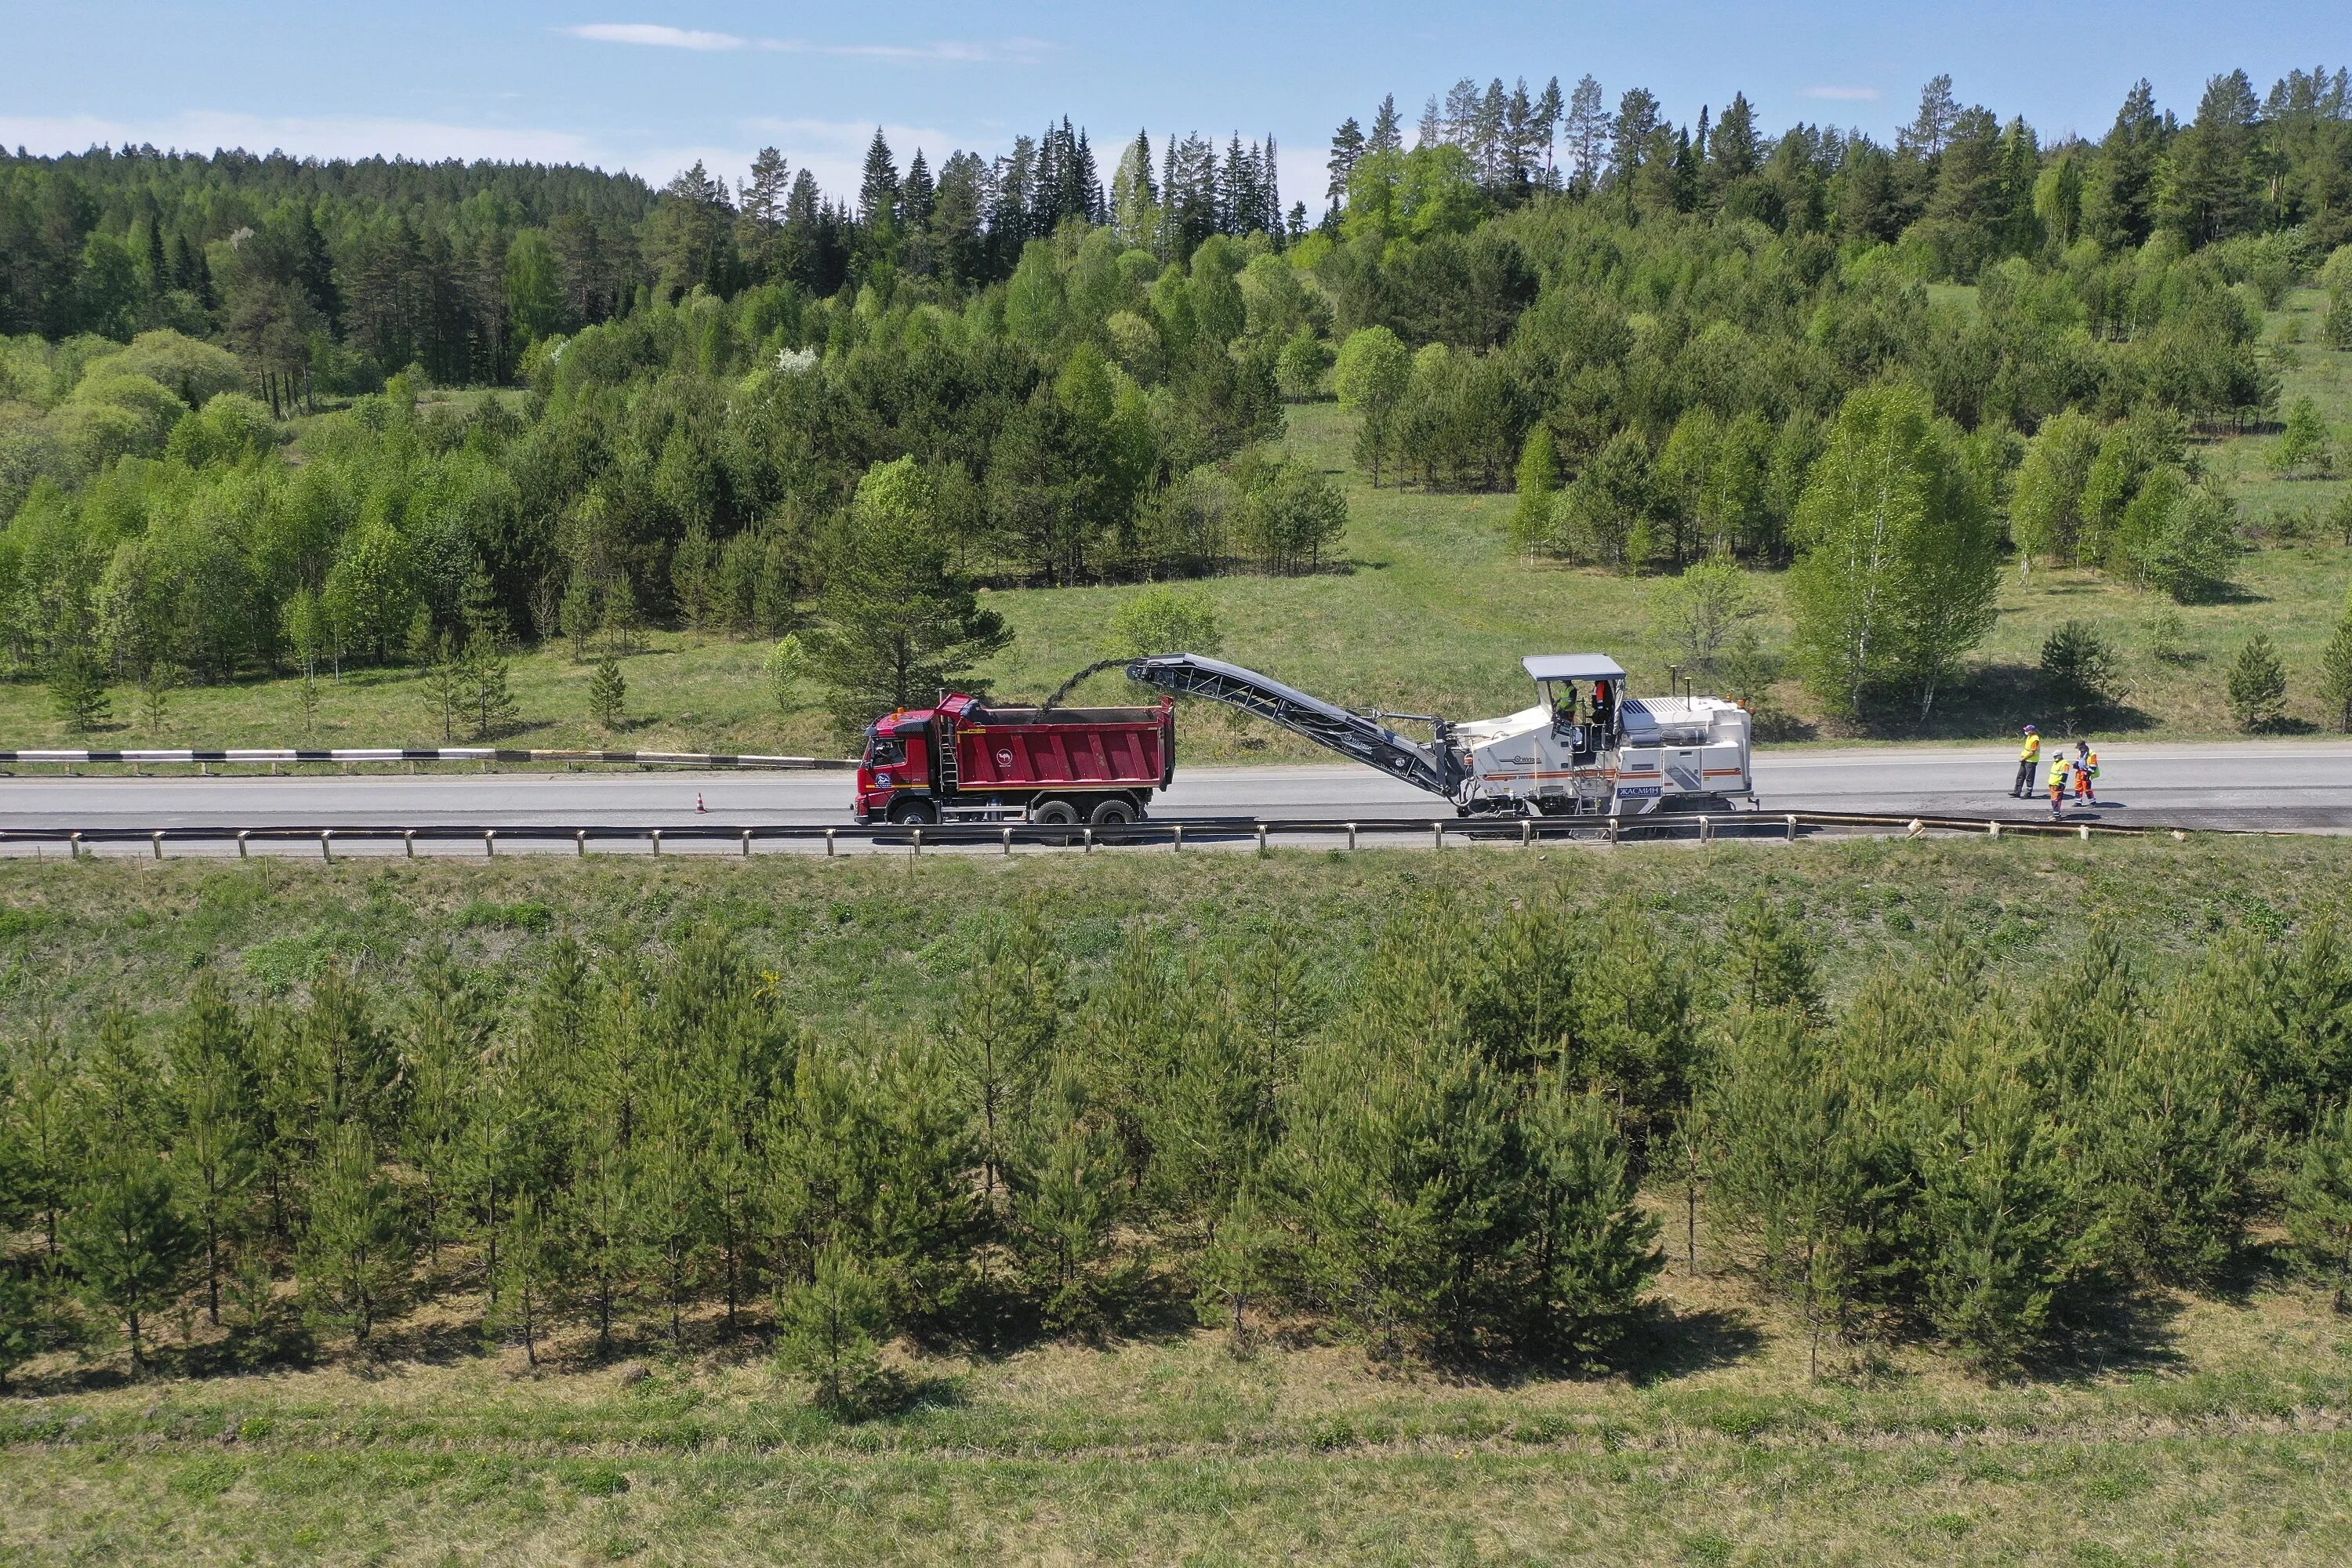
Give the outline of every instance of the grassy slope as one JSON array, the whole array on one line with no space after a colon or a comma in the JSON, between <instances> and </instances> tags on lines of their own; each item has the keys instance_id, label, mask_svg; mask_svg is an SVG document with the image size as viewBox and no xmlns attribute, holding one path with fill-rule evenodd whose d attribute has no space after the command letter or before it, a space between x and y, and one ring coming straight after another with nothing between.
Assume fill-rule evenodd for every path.
<instances>
[{"instance_id":1,"label":"grassy slope","mask_svg":"<svg viewBox=\"0 0 2352 1568\"><path fill-rule=\"evenodd\" d=\"M1797 904L1832 990L1914 949L1953 921L2006 973L2029 980L2060 962L2093 910L2154 961L2245 923L2273 933L2342 895L2352 858L2347 840L2192 837L2189 840L1853 842L1550 849L1183 855L1147 850L1087 857L761 858L512 858L484 861L0 860L0 1054L44 1023L86 1033L100 1008L120 1004L142 1014L177 1007L194 970L207 967L252 997L296 993L329 962L394 984L429 950L488 970L496 1004L521 1007L548 943L568 935L595 951L634 952L711 923L726 928L772 981L777 1005L814 1025L891 1027L926 1016L962 971L987 923L1032 900L1082 980L1102 968L1130 934L1181 951L1284 929L1329 987L1341 988L1400 901L1444 889L1462 897L1469 919L1495 919L1508 902L1550 892L1581 909L1631 897L1664 930L1711 937L1732 904L1752 890Z\"/></svg>"},{"instance_id":2,"label":"grassy slope","mask_svg":"<svg viewBox=\"0 0 2352 1568\"><path fill-rule=\"evenodd\" d=\"M1353 420L1330 404L1294 408L1289 442L1301 457L1341 477L1351 501L1350 531L1337 570L1301 578L1228 577L1200 584L1220 610L1227 656L1348 703L1475 717L1512 710L1527 699L1517 660L1528 651L1595 648L1618 654L1644 683L1664 682L1664 657L1646 641L1652 583L1548 563L1530 566L1503 539L1512 498L1375 489L1348 466ZM2168 667L2148 656L2145 622L2160 602L2085 573L2037 573L2029 585L2005 574L2000 622L1961 689L1950 693L1926 733L1942 739L2003 734L2037 711L2031 674L2042 638L2065 618L2093 620L2123 652L2128 709L2110 728L2174 737L2226 735L2230 721L2219 700L2221 666L2252 628L2268 630L2287 661L2291 711L2305 725L2322 719L2313 694L2319 647L2345 606L2352 552L2321 542L2258 552L2242 562L2231 602L2183 610L2190 662ZM651 749L832 752L839 744L813 702L778 716L761 674L761 646L657 632L647 654L625 661L632 722L609 743ZM1099 654L1108 615L1129 588L1011 591L988 595L1020 634L1015 646L986 672L1001 692L1038 697ZM178 693L152 744L285 745L303 740L299 681L271 680ZM321 685L316 744L368 745L435 742L416 677L401 670L361 670ZM526 722L506 743L548 747L608 744L587 721L588 669L557 650L517 656L511 683ZM2352 353L2316 347L2323 296L2304 289L2273 320L2273 331L2300 332L2286 395L2313 395L2352 447ZM2284 507L2324 513L2347 481L2280 479L2266 468L2267 437L2211 443L2201 451L2259 523ZM1188 722L1187 755L1198 761L1320 756L1300 742L1219 709ZM0 738L15 746L68 743L38 683L0 682ZM148 742L132 691L118 690L111 744ZM1779 577L1759 574L1768 642L1787 637ZM1818 721L1818 710L1792 683L1780 695L1801 721ZM1095 696L1115 700L1127 689L1115 675L1094 682Z\"/></svg>"},{"instance_id":3,"label":"grassy slope","mask_svg":"<svg viewBox=\"0 0 2352 1568\"><path fill-rule=\"evenodd\" d=\"M26 1394L0 1401L0 1562L937 1562L1053 1561L1541 1562L1583 1552L1617 1563L2338 1562L2352 1549L2352 1334L2318 1295L2263 1270L2237 1300L2160 1299L2089 1353L2017 1386L1984 1388L1922 1348L1900 1345L1810 1384L1800 1329L1726 1271L1705 1237L1699 1272L1670 1271L1647 1324L1611 1376L1503 1382L1370 1368L1357 1351L1287 1341L1236 1363L1213 1336L1175 1329L1099 1351L1047 1343L997 1356L892 1354L917 1395L900 1411L854 1426L819 1418L751 1344L700 1332L634 1388L594 1363L575 1330L539 1375L475 1335L481 1302L463 1290L392 1327L376 1361L351 1363L335 1344L318 1368L122 1384L116 1364L29 1366ZM776 973L777 1004L820 1025L889 1026L936 1007L990 911L1032 895L1080 973L1098 972L1129 930L1178 947L1279 925L1300 934L1326 990L1341 987L1394 902L1443 882L1480 919L1547 889L1585 904L1630 894L1669 927L1706 931L1744 889L1800 900L1836 990L1958 919L2013 978L2045 973L2080 936L2071 910L2099 907L2153 963L2244 922L2275 931L2337 894L2350 850L2327 839L2166 843L1854 843L1587 852L1067 858L1050 860L665 862L0 864L0 1033L20 1039L40 1013L80 1031L102 1003L168 1008L201 963L251 995L289 992L332 957L391 986L425 950L448 942L510 999L557 934L631 948L717 919Z\"/></svg>"}]
</instances>

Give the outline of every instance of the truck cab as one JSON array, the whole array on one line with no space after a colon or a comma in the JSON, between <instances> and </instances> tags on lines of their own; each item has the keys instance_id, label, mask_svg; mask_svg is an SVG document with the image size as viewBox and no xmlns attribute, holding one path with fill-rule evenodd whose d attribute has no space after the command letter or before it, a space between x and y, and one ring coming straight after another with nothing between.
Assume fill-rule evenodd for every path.
<instances>
[{"instance_id":1,"label":"truck cab","mask_svg":"<svg viewBox=\"0 0 2352 1568\"><path fill-rule=\"evenodd\" d=\"M934 795L929 741L932 730L933 710L900 710L887 715L867 727L865 748L857 769L855 820L863 826L877 822L937 822L940 815Z\"/></svg>"}]
</instances>

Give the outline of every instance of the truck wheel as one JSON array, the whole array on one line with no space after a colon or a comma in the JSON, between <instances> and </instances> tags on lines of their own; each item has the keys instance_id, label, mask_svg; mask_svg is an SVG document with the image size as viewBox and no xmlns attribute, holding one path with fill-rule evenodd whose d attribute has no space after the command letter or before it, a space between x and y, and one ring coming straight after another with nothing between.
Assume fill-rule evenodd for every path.
<instances>
[{"instance_id":1,"label":"truck wheel","mask_svg":"<svg viewBox=\"0 0 2352 1568\"><path fill-rule=\"evenodd\" d=\"M1102 800L1094 806L1089 820L1096 826L1127 826L1136 821L1136 812L1130 804L1123 799L1114 797Z\"/></svg>"},{"instance_id":2,"label":"truck wheel","mask_svg":"<svg viewBox=\"0 0 2352 1568\"><path fill-rule=\"evenodd\" d=\"M938 807L934 802L919 798L894 803L888 811L888 819L893 825L912 826L929 826L937 824L940 819Z\"/></svg>"},{"instance_id":3,"label":"truck wheel","mask_svg":"<svg viewBox=\"0 0 2352 1568\"><path fill-rule=\"evenodd\" d=\"M1029 820L1034 824L1056 826L1075 826L1080 821L1076 805L1070 801L1055 798L1041 802L1033 806L1029 814Z\"/></svg>"}]
</instances>

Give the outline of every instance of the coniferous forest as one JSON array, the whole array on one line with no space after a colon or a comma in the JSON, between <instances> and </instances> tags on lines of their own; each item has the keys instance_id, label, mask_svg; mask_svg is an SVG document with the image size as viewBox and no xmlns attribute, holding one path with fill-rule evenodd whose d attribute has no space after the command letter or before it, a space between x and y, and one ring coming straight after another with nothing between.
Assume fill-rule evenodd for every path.
<instances>
[{"instance_id":1,"label":"coniferous forest","mask_svg":"<svg viewBox=\"0 0 2352 1568\"><path fill-rule=\"evenodd\" d=\"M873 143L856 197L829 195L772 149L736 179L696 166L660 189L585 169L103 151L0 164L0 658L70 698L95 681L216 680L352 662L444 663L470 646L675 625L774 637L804 625L845 727L874 710L856 604L891 598L937 626L944 678L1002 641L969 588L1314 570L1347 527L1337 488L1269 447L1287 401L1338 396L1375 483L1519 491L1512 527L1528 553L1652 574L1714 559L1790 566L1800 669L1836 711L1927 711L1985 629L2000 561L2087 567L2192 604L2225 592L2243 520L2196 447L2211 433L2281 427L2294 467L2326 469L2336 440L2308 405L2284 406L2261 322L2291 287L2331 289L2325 332L2352 342L2352 110L2343 70L2253 84L2218 74L2193 107L2132 91L2100 140L2052 142L1934 81L1892 148L1827 125L1760 126L1743 96L1676 124L1647 91L1460 82L1412 123L1387 99L1316 153L1325 201L1284 207L1275 142L1145 134L1101 148L1065 121L998 157ZM1874 472L1927 497L1898 553L1923 602L1852 617L1887 597L1833 563ZM418 412L427 386L493 389Z\"/></svg>"}]
</instances>

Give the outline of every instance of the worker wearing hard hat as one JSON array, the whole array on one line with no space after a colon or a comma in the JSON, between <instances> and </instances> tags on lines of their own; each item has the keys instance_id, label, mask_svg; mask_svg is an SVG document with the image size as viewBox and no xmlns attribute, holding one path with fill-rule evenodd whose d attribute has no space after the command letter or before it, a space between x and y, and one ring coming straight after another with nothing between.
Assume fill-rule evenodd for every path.
<instances>
[{"instance_id":1,"label":"worker wearing hard hat","mask_svg":"<svg viewBox=\"0 0 2352 1568\"><path fill-rule=\"evenodd\" d=\"M2052 816L2053 820L2060 816L2072 768L2071 761L2062 751L2055 755L2049 771L2047 780Z\"/></svg>"},{"instance_id":2,"label":"worker wearing hard hat","mask_svg":"<svg viewBox=\"0 0 2352 1568\"><path fill-rule=\"evenodd\" d=\"M2033 789L2041 751L2041 740L2035 726L2028 724L2023 727L2024 741L2019 756L2019 765L2011 794L2017 798L2030 798Z\"/></svg>"},{"instance_id":3,"label":"worker wearing hard hat","mask_svg":"<svg viewBox=\"0 0 2352 1568\"><path fill-rule=\"evenodd\" d=\"M2094 784L2100 770L2098 757L2085 737L2077 742L2076 752L2073 764L2076 800L2097 806Z\"/></svg>"}]
</instances>

